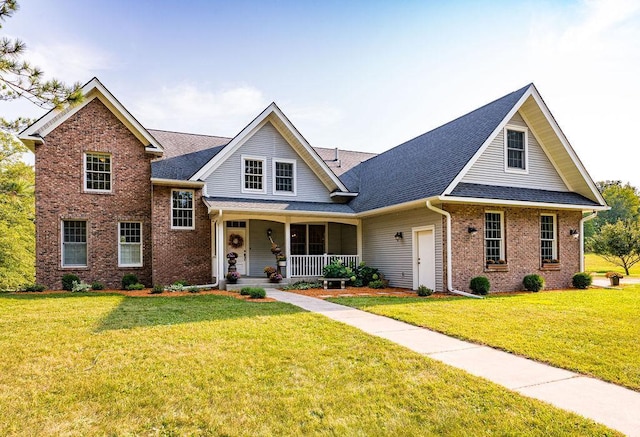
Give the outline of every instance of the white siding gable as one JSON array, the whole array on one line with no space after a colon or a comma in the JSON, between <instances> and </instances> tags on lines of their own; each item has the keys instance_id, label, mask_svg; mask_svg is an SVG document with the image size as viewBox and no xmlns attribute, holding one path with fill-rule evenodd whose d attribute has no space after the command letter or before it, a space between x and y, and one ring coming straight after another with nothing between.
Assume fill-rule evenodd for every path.
<instances>
[{"instance_id":1,"label":"white siding gable","mask_svg":"<svg viewBox=\"0 0 640 437\"><path fill-rule=\"evenodd\" d=\"M569 191L565 184L531 130L517 112L506 125L527 129L528 146L527 151L527 173L505 171L505 148L504 129L500 131L487 148L464 176L461 182L479 184L541 189L556 191Z\"/></svg>"},{"instance_id":2,"label":"white siding gable","mask_svg":"<svg viewBox=\"0 0 640 437\"><path fill-rule=\"evenodd\" d=\"M217 168L208 176L205 182L208 196L256 199L272 199L292 201L324 202L332 203L329 191L317 176L270 122L266 122L231 155ZM295 194L274 194L273 162L280 159L286 162L295 162ZM263 175L264 187L263 192L243 192L243 156L251 158L264 158Z\"/></svg>"}]
</instances>

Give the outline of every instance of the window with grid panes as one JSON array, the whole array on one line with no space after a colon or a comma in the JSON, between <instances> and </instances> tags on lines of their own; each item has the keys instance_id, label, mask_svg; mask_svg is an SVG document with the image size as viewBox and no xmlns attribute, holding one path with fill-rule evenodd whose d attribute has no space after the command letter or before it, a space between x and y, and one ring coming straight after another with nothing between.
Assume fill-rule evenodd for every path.
<instances>
[{"instance_id":1,"label":"window with grid panes","mask_svg":"<svg viewBox=\"0 0 640 437\"><path fill-rule=\"evenodd\" d=\"M519 169L523 170L526 169L525 154L525 132L521 131L507 129L507 166L511 169Z\"/></svg>"},{"instance_id":2,"label":"window with grid panes","mask_svg":"<svg viewBox=\"0 0 640 437\"><path fill-rule=\"evenodd\" d=\"M543 262L548 262L557 258L557 250L556 227L556 215L541 215L541 230L540 234L541 260Z\"/></svg>"},{"instance_id":3,"label":"window with grid panes","mask_svg":"<svg viewBox=\"0 0 640 437\"><path fill-rule=\"evenodd\" d=\"M142 228L140 222L121 222L119 225L119 266L142 266Z\"/></svg>"},{"instance_id":4,"label":"window with grid panes","mask_svg":"<svg viewBox=\"0 0 640 437\"><path fill-rule=\"evenodd\" d=\"M62 261L62 265L66 267L73 266L83 267L87 265L87 230L86 221L74 220L65 220L63 223Z\"/></svg>"},{"instance_id":5,"label":"window with grid panes","mask_svg":"<svg viewBox=\"0 0 640 437\"><path fill-rule=\"evenodd\" d=\"M85 190L111 192L111 157L109 154L97 153L85 153Z\"/></svg>"},{"instance_id":6,"label":"window with grid panes","mask_svg":"<svg viewBox=\"0 0 640 437\"><path fill-rule=\"evenodd\" d=\"M190 190L172 190L172 228L183 229L194 229L194 207L193 200L194 192Z\"/></svg>"},{"instance_id":7,"label":"window with grid panes","mask_svg":"<svg viewBox=\"0 0 640 437\"><path fill-rule=\"evenodd\" d=\"M486 261L490 261L497 262L505 259L504 254L502 213L498 212L487 212L485 215L485 253Z\"/></svg>"},{"instance_id":8,"label":"window with grid panes","mask_svg":"<svg viewBox=\"0 0 640 437\"><path fill-rule=\"evenodd\" d=\"M294 193L294 164L287 162L275 162L275 190L278 192L285 192Z\"/></svg>"},{"instance_id":9,"label":"window with grid panes","mask_svg":"<svg viewBox=\"0 0 640 437\"><path fill-rule=\"evenodd\" d=\"M247 190L251 190L262 191L263 189L264 183L263 179L264 175L264 163L262 160L246 159L244 161L244 188Z\"/></svg>"}]
</instances>

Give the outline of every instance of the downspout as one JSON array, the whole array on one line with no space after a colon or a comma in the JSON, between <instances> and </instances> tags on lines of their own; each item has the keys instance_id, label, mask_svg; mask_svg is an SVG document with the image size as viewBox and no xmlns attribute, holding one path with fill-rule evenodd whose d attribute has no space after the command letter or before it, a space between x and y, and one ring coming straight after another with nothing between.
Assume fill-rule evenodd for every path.
<instances>
[{"instance_id":1,"label":"downspout","mask_svg":"<svg viewBox=\"0 0 640 437\"><path fill-rule=\"evenodd\" d=\"M593 211L590 215L583 217L580 221L580 272L584 272L584 222L591 220L597 216L597 211Z\"/></svg>"},{"instance_id":2,"label":"downspout","mask_svg":"<svg viewBox=\"0 0 640 437\"><path fill-rule=\"evenodd\" d=\"M447 248L446 253L447 285L447 290L452 293L468 297L477 298L481 299L484 297L453 289L452 282L452 274L451 261L452 257L451 236L451 217L450 213L432 205L430 200L426 200L426 204L427 208L437 213L446 217L446 244Z\"/></svg>"}]
</instances>

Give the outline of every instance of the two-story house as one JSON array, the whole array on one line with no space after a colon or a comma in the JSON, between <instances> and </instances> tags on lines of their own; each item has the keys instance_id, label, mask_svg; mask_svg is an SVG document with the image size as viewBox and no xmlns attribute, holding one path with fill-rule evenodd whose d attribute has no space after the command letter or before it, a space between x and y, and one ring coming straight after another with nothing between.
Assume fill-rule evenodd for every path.
<instances>
[{"instance_id":1,"label":"two-story house","mask_svg":"<svg viewBox=\"0 0 640 437\"><path fill-rule=\"evenodd\" d=\"M58 289L63 273L75 273L86 281L100 280L115 288L125 273L135 273L145 285L168 284L184 278L191 283L224 285L228 251L239 253L236 268L244 276L263 276L263 267L275 264L270 241L278 241L287 257L287 279L318 277L327 261L337 255L347 263L365 262L380 269L393 286L415 288L421 284L437 290L468 290L469 280L476 275L488 276L495 291L521 290L522 277L533 272L542 275L550 288L569 287L572 275L583 270L583 222L607 205L532 83L459 118L378 155L312 147L276 105L272 103L233 138L229 138L145 129L95 77L82 88L86 97L80 105L50 111L20 134L21 140L35 153L36 178L37 282Z\"/></svg>"}]
</instances>

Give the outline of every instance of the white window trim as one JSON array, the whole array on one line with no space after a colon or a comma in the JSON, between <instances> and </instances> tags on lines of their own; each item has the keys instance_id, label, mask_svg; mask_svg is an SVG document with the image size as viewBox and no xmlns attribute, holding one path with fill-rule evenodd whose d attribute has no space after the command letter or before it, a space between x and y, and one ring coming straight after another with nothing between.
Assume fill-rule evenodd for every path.
<instances>
[{"instance_id":1,"label":"white window trim","mask_svg":"<svg viewBox=\"0 0 640 437\"><path fill-rule=\"evenodd\" d=\"M528 129L525 127L510 125L505 126L503 131L504 145L504 170L506 173L529 174L529 165L528 142ZM525 167L524 169L514 168L508 166L508 137L507 133L509 130L513 131L524 132L524 163Z\"/></svg>"},{"instance_id":2,"label":"white window trim","mask_svg":"<svg viewBox=\"0 0 640 437\"><path fill-rule=\"evenodd\" d=\"M139 221L123 221L118 223L117 231L118 251L118 267L143 267L144 262L143 257L144 256L143 245L144 238L143 237L144 230L143 229L143 223ZM134 264L126 264L122 263L121 258L121 250L122 246L121 235L121 227L122 223L140 223L140 241L139 245L140 249L140 263ZM136 243L124 243L127 244L138 244Z\"/></svg>"},{"instance_id":3,"label":"white window trim","mask_svg":"<svg viewBox=\"0 0 640 437\"><path fill-rule=\"evenodd\" d=\"M80 269L88 267L89 251L89 224L88 220L84 219L65 218L60 221L60 267L63 269ZM85 230L86 228L86 263L83 265L79 264L69 265L65 265L64 260L64 222L68 221L84 221L86 225Z\"/></svg>"},{"instance_id":4,"label":"white window trim","mask_svg":"<svg viewBox=\"0 0 640 437\"><path fill-rule=\"evenodd\" d=\"M249 194L267 194L267 162L266 157L262 156L245 155L241 155L241 192ZM263 178L262 185L262 189L249 189L245 187L245 161L249 160L262 161L262 167L263 171L262 178Z\"/></svg>"},{"instance_id":5,"label":"white window trim","mask_svg":"<svg viewBox=\"0 0 640 437\"><path fill-rule=\"evenodd\" d=\"M273 158L272 161L272 194L282 196L297 196L297 162L295 159ZM276 163L285 163L292 164L292 183L293 191L278 191L276 188Z\"/></svg>"},{"instance_id":6,"label":"white window trim","mask_svg":"<svg viewBox=\"0 0 640 437\"><path fill-rule=\"evenodd\" d=\"M185 189L172 189L169 201L170 201L170 225L172 230L194 230L196 225L195 206L195 190ZM174 219L173 196L174 192L192 192L192 205L191 209L192 215L192 226L174 226Z\"/></svg>"},{"instance_id":7,"label":"white window trim","mask_svg":"<svg viewBox=\"0 0 640 437\"><path fill-rule=\"evenodd\" d=\"M557 234L558 236L557 221L557 214L549 213L541 213L540 216L548 216L553 217L553 232L552 259L558 259L558 241ZM540 233L540 248L542 245L542 236ZM540 252L540 258L541 258L540 262L542 262L542 255ZM540 231L541 234L541 228Z\"/></svg>"},{"instance_id":8,"label":"white window trim","mask_svg":"<svg viewBox=\"0 0 640 437\"><path fill-rule=\"evenodd\" d=\"M85 151L83 154L83 192L90 193L109 193L113 192L114 183L113 164L113 155L107 152ZM101 155L108 156L110 161L110 190L92 189L87 188L87 154L97 155Z\"/></svg>"},{"instance_id":9,"label":"white window trim","mask_svg":"<svg viewBox=\"0 0 640 437\"><path fill-rule=\"evenodd\" d=\"M504 223L504 211L492 210L485 210L484 213L499 214L500 216L500 227L501 231L500 250L500 254L499 259L506 260L505 243L506 235ZM485 263L487 262L486 245L486 230L483 236L483 240L484 252ZM484 220L483 227L486 226L486 217L482 216Z\"/></svg>"}]
</instances>

